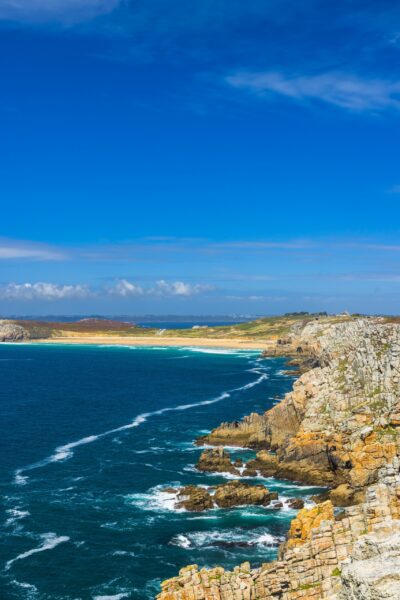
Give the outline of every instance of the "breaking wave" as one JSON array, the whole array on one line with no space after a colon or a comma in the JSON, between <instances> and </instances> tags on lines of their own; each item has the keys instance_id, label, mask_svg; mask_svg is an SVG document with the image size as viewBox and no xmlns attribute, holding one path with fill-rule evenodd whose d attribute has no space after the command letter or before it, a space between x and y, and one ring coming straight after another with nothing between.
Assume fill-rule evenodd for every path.
<instances>
[{"instance_id":1,"label":"breaking wave","mask_svg":"<svg viewBox=\"0 0 400 600\"><path fill-rule=\"evenodd\" d=\"M6 566L6 570L10 569L10 568L14 562L25 559L29 557L34 554L45 551L53 549L60 544L68 541L71 539L67 536L57 536L54 532L50 532L39 536L43 539L43 543L38 547L27 551L18 555L13 559L7 561Z\"/></svg>"}]
</instances>

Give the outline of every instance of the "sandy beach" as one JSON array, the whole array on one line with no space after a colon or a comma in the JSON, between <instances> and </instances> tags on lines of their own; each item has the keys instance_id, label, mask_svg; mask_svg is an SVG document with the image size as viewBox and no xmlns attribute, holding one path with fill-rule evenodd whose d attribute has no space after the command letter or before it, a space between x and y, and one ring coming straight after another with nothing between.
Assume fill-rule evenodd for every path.
<instances>
[{"instance_id":1,"label":"sandy beach","mask_svg":"<svg viewBox=\"0 0 400 600\"><path fill-rule=\"evenodd\" d=\"M142 336L93 335L69 334L69 335L34 341L34 343L53 344L95 344L118 345L141 346L198 346L203 347L244 349L261 350L268 348L272 342L266 340L261 342L248 339L227 338L185 337Z\"/></svg>"}]
</instances>

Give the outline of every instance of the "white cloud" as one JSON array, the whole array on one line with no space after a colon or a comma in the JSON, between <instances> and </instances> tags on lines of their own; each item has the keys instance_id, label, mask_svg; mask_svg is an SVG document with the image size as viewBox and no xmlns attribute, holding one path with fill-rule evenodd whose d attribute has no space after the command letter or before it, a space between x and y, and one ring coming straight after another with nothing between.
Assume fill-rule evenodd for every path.
<instances>
[{"instance_id":1,"label":"white cloud","mask_svg":"<svg viewBox=\"0 0 400 600\"><path fill-rule=\"evenodd\" d=\"M156 282L156 287L148 292L160 295L169 295L187 297L203 292L211 290L212 286L200 284L191 284L180 281L173 282L169 283L164 280L160 280Z\"/></svg>"},{"instance_id":2,"label":"white cloud","mask_svg":"<svg viewBox=\"0 0 400 600\"><path fill-rule=\"evenodd\" d=\"M83 285L60 285L51 283L39 282L37 283L24 283L22 284L10 283L0 288L0 298L10 300L57 300L69 298L83 298L91 295L90 289Z\"/></svg>"},{"instance_id":3,"label":"white cloud","mask_svg":"<svg viewBox=\"0 0 400 600\"><path fill-rule=\"evenodd\" d=\"M0 0L0 19L5 20L23 22L32 22L34 23L49 22L74 23L89 20L99 15L110 12L119 5L120 0Z\"/></svg>"},{"instance_id":4,"label":"white cloud","mask_svg":"<svg viewBox=\"0 0 400 600\"><path fill-rule=\"evenodd\" d=\"M179 281L169 283L164 280L157 281L154 287L144 288L125 279L121 279L112 286L100 289L92 289L85 285L63 285L43 282L31 283L10 283L0 286L0 299L7 300L58 300L72 298L100 297L106 295L118 296L124 298L147 295L148 296L173 296L188 297L213 289L213 286L198 284L191 284Z\"/></svg>"},{"instance_id":5,"label":"white cloud","mask_svg":"<svg viewBox=\"0 0 400 600\"><path fill-rule=\"evenodd\" d=\"M142 295L144 292L143 288L139 286L132 283L125 279L120 279L115 285L115 286L109 289L109 293L115 295L124 297Z\"/></svg>"},{"instance_id":6,"label":"white cloud","mask_svg":"<svg viewBox=\"0 0 400 600\"><path fill-rule=\"evenodd\" d=\"M355 111L393 109L400 109L400 81L391 81L379 79L363 79L359 77L338 72L329 72L316 75L290 75L283 73L270 71L262 72L249 72L244 71L226 77L227 83L236 88L245 88L259 95L272 94L284 96L298 101L317 100Z\"/></svg>"}]
</instances>

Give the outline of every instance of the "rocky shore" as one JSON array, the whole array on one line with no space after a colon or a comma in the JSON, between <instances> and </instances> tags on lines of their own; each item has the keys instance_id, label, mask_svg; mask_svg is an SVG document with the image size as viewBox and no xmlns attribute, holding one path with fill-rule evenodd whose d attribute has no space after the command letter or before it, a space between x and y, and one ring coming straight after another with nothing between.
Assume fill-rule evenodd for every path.
<instances>
[{"instance_id":1,"label":"rocky shore","mask_svg":"<svg viewBox=\"0 0 400 600\"><path fill-rule=\"evenodd\" d=\"M295 600L302 598L333 600L400 599L400 325L379 318L341 319L321 318L295 324L284 338L278 338L268 351L269 355L289 355L302 374L282 401L264 414L252 414L239 422L224 423L198 442L216 446L244 446L258 450L256 458L243 465L233 464L227 452L204 451L197 467L207 470L237 472L249 475L259 474L330 487L324 497L317 498L314 508L303 508L292 522L286 541L279 547L278 559L253 570L247 562L228 572L221 568L201 569L194 565L182 569L178 576L164 582L158 600Z\"/></svg>"},{"instance_id":2,"label":"rocky shore","mask_svg":"<svg viewBox=\"0 0 400 600\"><path fill-rule=\"evenodd\" d=\"M218 485L214 487L203 487L191 485L176 489L166 490L176 495L177 500L175 504L176 508L183 508L189 511L199 512L213 508L230 508L239 506L250 505L266 506L270 505L272 501L278 499L278 494L275 492L270 492L263 484L253 485L237 480ZM292 504L297 500L292 499Z\"/></svg>"}]
</instances>

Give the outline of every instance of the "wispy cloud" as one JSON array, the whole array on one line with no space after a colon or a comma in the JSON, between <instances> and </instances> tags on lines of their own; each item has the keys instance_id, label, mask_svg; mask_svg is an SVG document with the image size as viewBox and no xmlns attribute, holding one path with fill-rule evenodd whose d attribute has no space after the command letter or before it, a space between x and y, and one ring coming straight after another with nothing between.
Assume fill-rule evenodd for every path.
<instances>
[{"instance_id":1,"label":"wispy cloud","mask_svg":"<svg viewBox=\"0 0 400 600\"><path fill-rule=\"evenodd\" d=\"M56 300L76 298L85 298L91 295L89 288L83 285L60 285L52 283L40 282L35 283L24 283L22 284L10 283L0 288L0 298L8 300Z\"/></svg>"},{"instance_id":2,"label":"wispy cloud","mask_svg":"<svg viewBox=\"0 0 400 600\"><path fill-rule=\"evenodd\" d=\"M224 79L230 86L246 89L260 96L271 98L275 96L283 96L299 102L310 101L319 101L354 111L378 111L392 108L393 109L400 110L400 81L393 81L382 79L370 79L335 71L318 74L306 75L291 74L273 71L258 72L242 71L228 76Z\"/></svg>"},{"instance_id":3,"label":"wispy cloud","mask_svg":"<svg viewBox=\"0 0 400 600\"><path fill-rule=\"evenodd\" d=\"M15 259L24 259L41 260L45 261L50 260L62 260L67 258L66 251L44 245L31 242L22 242L4 239L0 239L0 260Z\"/></svg>"},{"instance_id":4,"label":"wispy cloud","mask_svg":"<svg viewBox=\"0 0 400 600\"><path fill-rule=\"evenodd\" d=\"M0 20L37 23L58 22L69 24L77 23L91 19L97 16L111 12L120 4L120 0L3 0L0 4Z\"/></svg>"},{"instance_id":5,"label":"wispy cloud","mask_svg":"<svg viewBox=\"0 0 400 600\"><path fill-rule=\"evenodd\" d=\"M215 249L247 249L252 250L275 249L296 250L309 248L313 246L313 242L307 240L281 241L271 241L267 240L255 241L238 240L238 241L217 242L208 244L208 248Z\"/></svg>"},{"instance_id":6,"label":"wispy cloud","mask_svg":"<svg viewBox=\"0 0 400 600\"><path fill-rule=\"evenodd\" d=\"M394 185L387 190L387 193L390 194L400 194L400 184L396 184L398 185Z\"/></svg>"}]
</instances>

